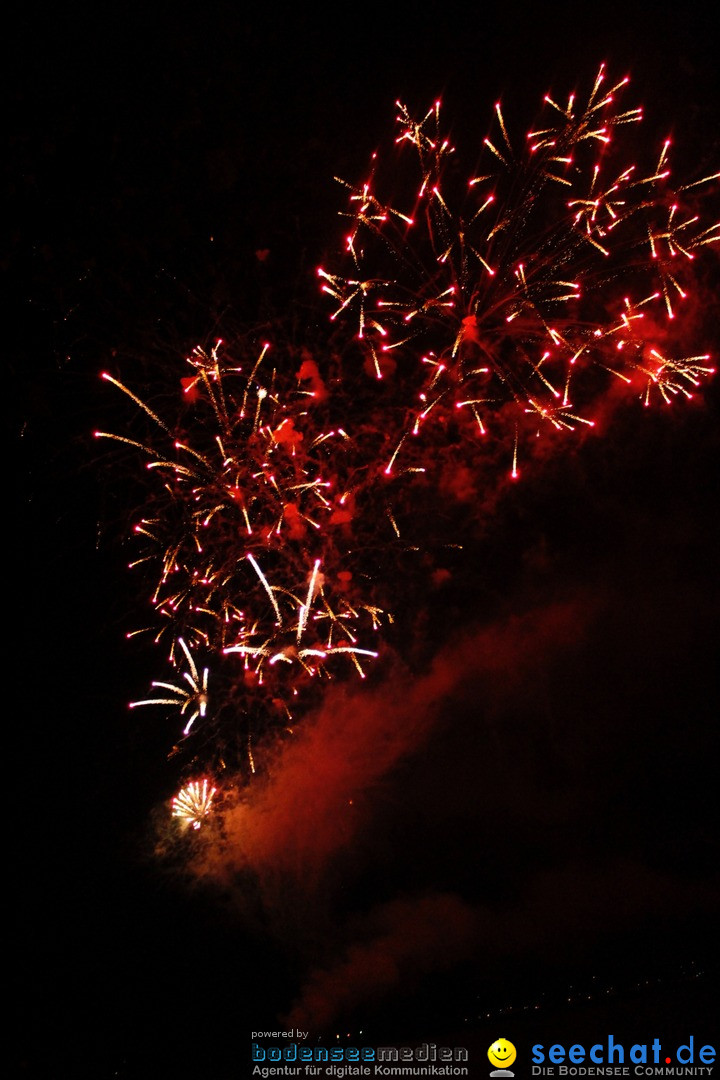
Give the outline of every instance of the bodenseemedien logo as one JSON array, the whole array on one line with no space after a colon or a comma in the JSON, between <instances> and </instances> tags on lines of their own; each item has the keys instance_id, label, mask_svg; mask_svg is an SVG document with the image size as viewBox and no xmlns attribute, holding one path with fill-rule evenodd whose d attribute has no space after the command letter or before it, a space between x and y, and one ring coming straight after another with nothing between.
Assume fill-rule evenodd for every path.
<instances>
[{"instance_id":1,"label":"bodenseemedien logo","mask_svg":"<svg viewBox=\"0 0 720 1080\"><path fill-rule=\"evenodd\" d=\"M490 1062L495 1068L489 1073L490 1077L514 1077L514 1073L509 1068L515 1061L517 1054L515 1046L508 1039L500 1038L495 1041L488 1049L488 1058Z\"/></svg>"}]
</instances>

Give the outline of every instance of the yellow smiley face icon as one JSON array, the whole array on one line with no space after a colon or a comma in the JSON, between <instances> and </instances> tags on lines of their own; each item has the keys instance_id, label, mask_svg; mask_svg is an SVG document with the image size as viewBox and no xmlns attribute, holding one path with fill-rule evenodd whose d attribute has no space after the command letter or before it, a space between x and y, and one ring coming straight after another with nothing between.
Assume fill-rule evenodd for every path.
<instances>
[{"instance_id":1,"label":"yellow smiley face icon","mask_svg":"<svg viewBox=\"0 0 720 1080\"><path fill-rule=\"evenodd\" d=\"M507 1068L513 1064L516 1058L516 1050L513 1044L507 1040L502 1038L495 1041L490 1047L488 1051L488 1057L491 1064L498 1068Z\"/></svg>"}]
</instances>

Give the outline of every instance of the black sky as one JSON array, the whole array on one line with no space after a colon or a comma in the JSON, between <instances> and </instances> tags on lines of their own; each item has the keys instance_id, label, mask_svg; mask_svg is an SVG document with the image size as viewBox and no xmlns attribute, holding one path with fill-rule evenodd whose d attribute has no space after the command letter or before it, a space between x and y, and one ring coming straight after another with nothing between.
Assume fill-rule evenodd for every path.
<instances>
[{"instance_id":1,"label":"black sky","mask_svg":"<svg viewBox=\"0 0 720 1080\"><path fill-rule=\"evenodd\" d=\"M123 640L138 615L121 539L137 497L132 477L111 479L89 434L119 417L96 377L110 359L140 376L211 336L294 312L296 330L325 318L310 302L313 268L338 241L336 175L356 177L392 123L396 97L422 108L440 95L458 131L471 137L499 97L524 122L544 92L590 78L601 61L633 78L652 136L673 133L682 156L708 171L720 158L718 75L710 6L675 6L554 4L529 16L513 5L471 10L455 5L245 11L232 3L17 7L7 43L4 177L10 218L3 270L11 311L4 348L11 382L11 469L20 473L18 548L7 567L11 650L9 681L19 693L6 722L16 791L9 812L12 978L18 1010L10 1051L11 1075L54 1077L246 1077L250 1030L287 1016L318 1021L318 1037L334 1039L339 1022L380 1039L463 1039L482 1056L502 1021L527 1046L532 1033L566 1039L625 1030L634 1038L692 1027L717 1043L713 935L717 920L717 384L683 414L619 417L611 435L553 461L540 481L505 499L483 536L472 541L454 590L428 597L427 632L433 658L414 678L427 698L427 724L416 731L388 679L374 688L376 711L397 707L398 745L386 749L386 767L371 768L377 744L348 736L358 806L344 843L319 849L330 801L290 828L269 862L266 849L228 886L191 884L153 859L153 824L175 785L164 727L128 715L126 704L153 676L152 659ZM321 710L308 736L308 769L321 760L328 720ZM299 849L319 860L311 882L292 863ZM322 782L345 791L329 758ZM350 690L346 713L369 707ZM703 286L711 310L717 269ZM279 760L280 781L293 764Z\"/></svg>"}]
</instances>

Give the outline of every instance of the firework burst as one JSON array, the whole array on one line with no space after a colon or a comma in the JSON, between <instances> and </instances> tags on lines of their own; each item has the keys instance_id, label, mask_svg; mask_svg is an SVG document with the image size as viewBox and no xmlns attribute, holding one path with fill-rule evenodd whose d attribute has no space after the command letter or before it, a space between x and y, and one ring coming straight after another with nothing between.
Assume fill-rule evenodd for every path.
<instances>
[{"instance_id":1,"label":"firework burst","mask_svg":"<svg viewBox=\"0 0 720 1080\"><path fill-rule=\"evenodd\" d=\"M621 159L626 148L635 153L638 139L622 137L642 121L642 109L619 104L630 80L610 81L602 66L588 95L559 104L547 94L540 123L521 140L509 134L500 103L495 106L494 132L484 140L479 168L459 179L456 148L443 132L438 102L418 121L398 102L396 149L389 159L394 176L410 154L415 178L388 202L383 156L374 154L369 178L358 186L350 185L346 250L352 266L350 274L319 269L323 291L335 300L334 321L355 314L356 333L379 380L402 357L406 418L386 467L391 470L415 459L414 438L431 427L456 422L470 439L492 432L512 444L515 474L519 441L527 436L594 426L595 405L615 378L646 403L689 397L714 370L709 355L687 355L675 346L680 337L672 325L692 289L696 258L720 237L718 224L705 225L697 208L700 191L720 173L684 185L671 182L669 140L649 163Z\"/></svg>"},{"instance_id":2,"label":"firework burst","mask_svg":"<svg viewBox=\"0 0 720 1080\"><path fill-rule=\"evenodd\" d=\"M145 572L153 617L151 625L130 635L146 632L168 647L168 659L179 680L152 682L159 694L131 703L135 706L177 706L184 721L183 736L218 714L209 710L208 667L200 673L192 652L212 658L215 684L233 687L231 694L236 715L250 717L259 699L289 722L299 701L307 698L314 678L327 679L347 665L363 678L367 663L378 656L376 641L384 612L361 596L356 579L358 560L347 537L357 490L363 481L352 477L350 438L342 426L329 427L321 406L327 395L315 365L306 356L297 372L269 366L267 346L240 364L228 358L220 341L208 353L198 347L188 359L190 373L178 380L175 417L169 422L112 374L102 376L131 399L139 415L151 420L151 434L138 439L100 431L96 435L137 449L147 458L148 496L132 533L141 550L130 566Z\"/></svg>"},{"instance_id":3,"label":"firework burst","mask_svg":"<svg viewBox=\"0 0 720 1080\"><path fill-rule=\"evenodd\" d=\"M708 353L680 346L699 258L719 239L718 225L703 223L699 198L720 173L680 185L671 180L669 141L650 158L624 159L623 136L642 122L642 109L621 105L629 80L611 81L602 67L588 93L560 104L548 94L540 122L521 139L509 130L499 103L477 168L464 174L436 103L419 121L398 103L396 144L387 156L374 155L369 177L359 185L347 184L349 226L337 268L319 270L323 292L332 298L334 335L317 360L306 348L274 357L268 345L196 348L175 380L174 405L156 409L112 374L102 376L132 401L139 434L96 433L140 453L146 459L147 496L133 531L140 550L132 565L146 575L152 616L146 631L166 647L174 677L151 684L159 693L132 704L178 710L195 755L215 767L235 738L254 772L253 730L291 728L295 711L315 701L325 679L347 673L364 677L398 586L393 551L459 545L438 508L448 490L467 502L477 489L460 477L490 470L516 478L527 447L594 426L602 402L625 390L647 405L690 398L715 369ZM173 813L197 829L210 810L215 789L206 780L190 783L173 801ZM485 449L491 440L506 448L507 470ZM405 527L422 541L403 540Z\"/></svg>"}]
</instances>

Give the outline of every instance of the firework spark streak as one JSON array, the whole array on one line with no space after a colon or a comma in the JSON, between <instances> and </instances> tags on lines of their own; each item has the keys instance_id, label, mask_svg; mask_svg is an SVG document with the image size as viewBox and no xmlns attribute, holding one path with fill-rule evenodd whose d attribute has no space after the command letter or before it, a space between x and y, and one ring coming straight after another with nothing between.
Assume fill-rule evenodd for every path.
<instances>
[{"instance_id":1,"label":"firework spark streak","mask_svg":"<svg viewBox=\"0 0 720 1080\"><path fill-rule=\"evenodd\" d=\"M319 269L322 291L333 300L332 327L349 327L339 360L328 345L323 364L305 347L298 362L287 349L274 363L270 345L196 348L178 380L172 419L108 373L102 376L133 403L139 428L128 435L96 433L145 457L149 495L133 530L141 551L132 564L147 574L152 616L147 632L166 647L176 681L153 682L159 693L132 704L179 709L185 738L211 769L224 759L231 731L253 772L252 731L288 726L325 680L346 670L364 677L366 663L375 659L392 577L391 547L401 545L418 506L415 490L437 491L443 469L495 467L505 453L504 476L518 477L521 460L541 441L593 428L605 399L623 390L647 406L690 397L714 369L709 355L685 344L691 293L700 257L720 238L718 225L702 222L700 200L720 173L677 184L671 178L669 141L651 155L623 158L623 135L635 151L642 109L621 104L629 80L612 81L602 66L588 93L559 103L547 94L542 119L522 138L511 132L498 102L479 166L463 175L460 156L443 130L439 101L418 121L398 102L396 138L387 155L375 154L368 178L349 189L345 252L334 269ZM173 813L197 828L210 811L214 791L207 780L190 784L175 798Z\"/></svg>"},{"instance_id":2,"label":"firework spark streak","mask_svg":"<svg viewBox=\"0 0 720 1080\"><path fill-rule=\"evenodd\" d=\"M162 682L152 682L154 687L164 689L177 696L173 698L153 698L131 703L131 708L143 705L163 704L168 705L179 705L182 714L192 708L192 713L183 730L184 735L188 734L193 724L198 717L205 717L208 703L208 678L209 670L205 667L201 679L192 656L183 639L178 637L178 642L187 660L189 671L183 672L183 676L190 686L190 691L184 687Z\"/></svg>"}]
</instances>

